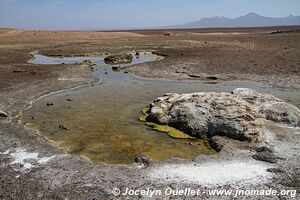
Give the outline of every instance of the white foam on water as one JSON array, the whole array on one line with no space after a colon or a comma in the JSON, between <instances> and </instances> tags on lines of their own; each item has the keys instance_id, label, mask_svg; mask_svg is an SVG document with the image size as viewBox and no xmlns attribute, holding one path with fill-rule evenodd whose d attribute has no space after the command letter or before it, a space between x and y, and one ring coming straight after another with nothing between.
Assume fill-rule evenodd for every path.
<instances>
[{"instance_id":1,"label":"white foam on water","mask_svg":"<svg viewBox=\"0 0 300 200\"><path fill-rule=\"evenodd\" d=\"M248 161L228 161L212 162L201 164L170 164L166 165L156 168L151 169L148 175L151 179L155 179L162 182L180 182L193 183L208 186L232 184L230 185L238 184L261 183L268 180L272 177L266 170L271 167L269 165L250 160Z\"/></svg>"}]
</instances>

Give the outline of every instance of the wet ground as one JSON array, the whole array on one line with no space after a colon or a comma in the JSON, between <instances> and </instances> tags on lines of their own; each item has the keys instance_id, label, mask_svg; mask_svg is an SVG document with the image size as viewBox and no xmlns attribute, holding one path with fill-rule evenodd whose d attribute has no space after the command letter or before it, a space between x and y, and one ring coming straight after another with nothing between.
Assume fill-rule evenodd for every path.
<instances>
[{"instance_id":1,"label":"wet ground","mask_svg":"<svg viewBox=\"0 0 300 200\"><path fill-rule=\"evenodd\" d=\"M127 73L123 70L115 72L111 67L126 67L130 65L117 65L113 66L105 64L102 57L64 57L62 58L36 55L31 62L42 65L57 64L70 64L79 63L88 59L93 61L98 65L94 75L100 78L100 83L93 86L73 90L69 90L45 97L33 104L31 108L23 112L22 122L28 126L37 129L40 133L60 147L73 154L79 154L84 156L95 162L101 162L117 164L129 164L134 162L134 158L140 154L146 154L152 159L157 161L166 159L171 157L192 158L200 154L213 154L216 152L210 148L207 141L201 140L192 140L186 139L182 140L171 138L166 134L155 131L138 121L142 109L147 106L157 97L169 92L184 93L204 91L225 91L229 92L235 88L240 87L253 88L260 92L271 93L296 105L300 102L300 95L296 92L269 87L258 84L242 82L229 82L225 83L211 82L207 83L199 82L188 82L153 80L139 78ZM163 57L147 52L140 52L140 57L135 57L131 65L141 64L147 62L159 62Z\"/></svg>"}]
</instances>

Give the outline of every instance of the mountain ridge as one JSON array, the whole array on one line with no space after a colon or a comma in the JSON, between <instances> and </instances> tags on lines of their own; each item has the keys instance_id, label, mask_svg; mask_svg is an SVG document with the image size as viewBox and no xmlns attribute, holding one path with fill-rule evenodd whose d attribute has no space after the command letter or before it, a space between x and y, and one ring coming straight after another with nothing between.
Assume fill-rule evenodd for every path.
<instances>
[{"instance_id":1,"label":"mountain ridge","mask_svg":"<svg viewBox=\"0 0 300 200\"><path fill-rule=\"evenodd\" d=\"M253 27L276 26L287 26L300 25L300 15L298 16L290 15L286 17L266 17L253 12L251 12L247 14L239 17L233 18L229 18L220 16L210 17L204 17L197 21L194 21L179 25L171 26L168 27L172 28L223 28L246 27Z\"/></svg>"}]
</instances>

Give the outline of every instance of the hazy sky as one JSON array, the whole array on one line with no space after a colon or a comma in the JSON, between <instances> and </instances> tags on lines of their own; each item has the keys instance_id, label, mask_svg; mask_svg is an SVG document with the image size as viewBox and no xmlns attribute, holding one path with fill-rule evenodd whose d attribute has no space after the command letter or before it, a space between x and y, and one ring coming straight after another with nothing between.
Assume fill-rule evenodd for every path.
<instances>
[{"instance_id":1,"label":"hazy sky","mask_svg":"<svg viewBox=\"0 0 300 200\"><path fill-rule=\"evenodd\" d=\"M281 17L289 15L300 15L300 0L0 0L0 27L26 28L29 29L107 29L130 28L155 27L180 24L191 21L198 20L203 17L221 16L230 17L235 17L244 15L250 12L255 12L264 16Z\"/></svg>"}]
</instances>

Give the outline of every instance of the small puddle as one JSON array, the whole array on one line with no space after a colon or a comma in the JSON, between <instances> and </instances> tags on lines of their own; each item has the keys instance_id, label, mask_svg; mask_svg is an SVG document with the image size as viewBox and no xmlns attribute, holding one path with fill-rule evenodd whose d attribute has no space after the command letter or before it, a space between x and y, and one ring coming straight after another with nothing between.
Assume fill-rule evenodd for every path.
<instances>
[{"instance_id":1,"label":"small puddle","mask_svg":"<svg viewBox=\"0 0 300 200\"><path fill-rule=\"evenodd\" d=\"M113 164L129 164L134 163L134 158L139 154L146 154L154 160L163 160L171 157L192 158L202 154L213 154L216 152L211 149L206 141L202 140L176 139L170 138L167 134L155 131L137 120L141 114L141 110L156 98L166 93L174 92L179 93L184 93L204 91L229 92L235 88L240 87L252 88L264 93L270 93L282 99L287 100L296 105L300 102L300 95L296 92L285 90L276 89L258 84L241 82L233 82L213 84L198 82L185 82L142 79L123 72L116 72L112 70L112 66L105 64L103 57L71 57L67 58L49 57L40 55L36 55L31 62L38 64L65 64L81 62L88 59L92 60L97 64L98 70L95 71L95 75L101 78L101 84L74 90L70 90L45 97L34 103L30 109L24 111L21 120L25 124L30 127L37 129L43 135L56 143L56 145L64 149L70 153L83 155L94 162L103 162ZM130 65L160 60L163 57L147 52L140 52L140 58L134 57L133 61ZM60 126L62 124L70 130L65 130ZM47 106L48 101L54 104L50 106ZM120 65L121 67L130 66L128 65Z\"/></svg>"}]
</instances>

